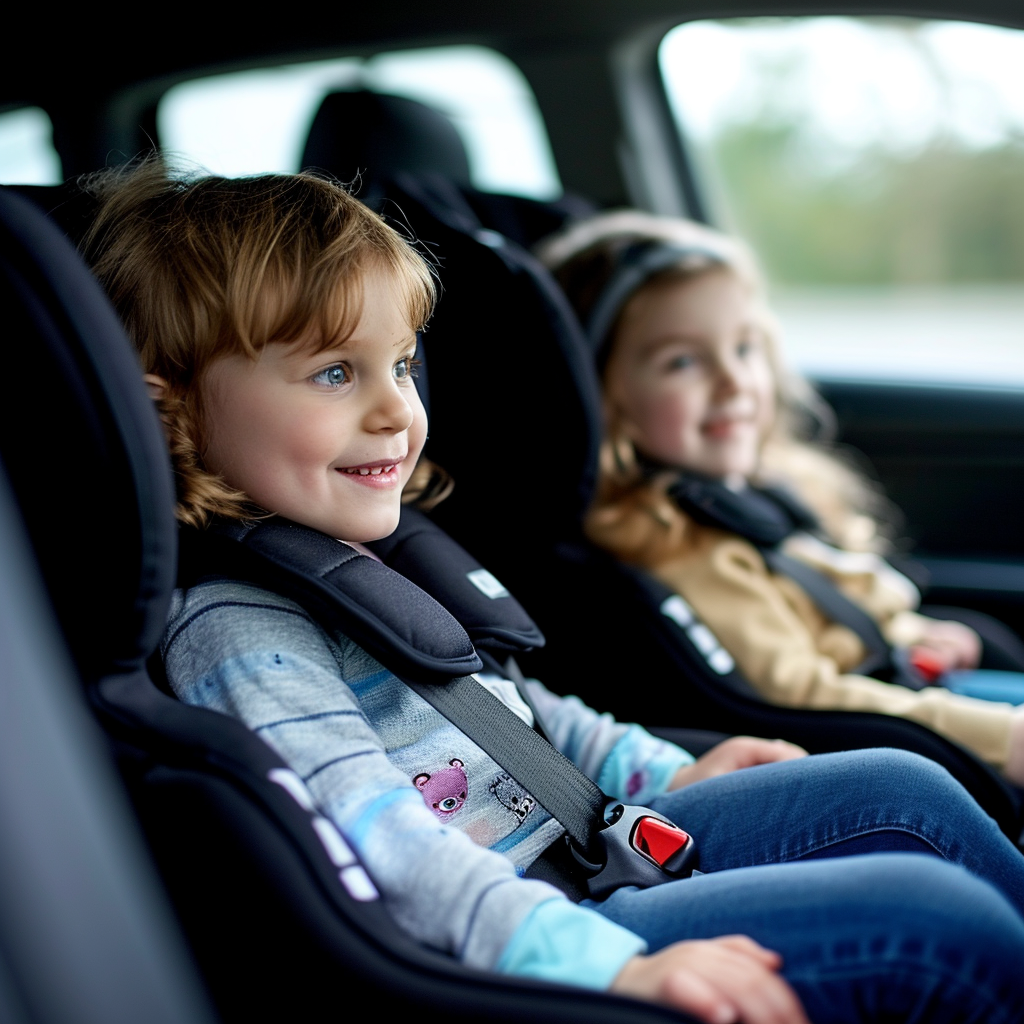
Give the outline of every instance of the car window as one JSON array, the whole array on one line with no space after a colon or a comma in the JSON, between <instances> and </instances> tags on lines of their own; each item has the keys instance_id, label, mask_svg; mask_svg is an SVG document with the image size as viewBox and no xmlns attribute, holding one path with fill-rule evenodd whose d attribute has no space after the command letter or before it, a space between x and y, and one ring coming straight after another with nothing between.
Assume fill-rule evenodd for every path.
<instances>
[{"instance_id":1,"label":"car window","mask_svg":"<svg viewBox=\"0 0 1024 1024\"><path fill-rule=\"evenodd\" d=\"M176 85L165 94L158 107L157 122L162 146L220 174L235 175L267 171L296 172L306 136L322 97L332 90L365 88L405 96L435 106L451 117L467 145L473 184L483 190L549 198L562 192L545 130L534 96L521 72L501 54L483 47L461 46L383 53L368 59L350 58L213 76Z\"/></svg>"},{"instance_id":2,"label":"car window","mask_svg":"<svg viewBox=\"0 0 1024 1024\"><path fill-rule=\"evenodd\" d=\"M40 107L22 107L11 111L0 113L0 183L44 185L59 184L62 179L61 161L53 145L51 121L46 112Z\"/></svg>"},{"instance_id":3,"label":"car window","mask_svg":"<svg viewBox=\"0 0 1024 1024\"><path fill-rule=\"evenodd\" d=\"M719 222L745 236L757 249L767 269L791 358L805 371L818 376L921 379L1024 385L1024 33L975 24L894 18L745 18L683 25L666 35L659 53L664 82L681 131Z\"/></svg>"}]
</instances>

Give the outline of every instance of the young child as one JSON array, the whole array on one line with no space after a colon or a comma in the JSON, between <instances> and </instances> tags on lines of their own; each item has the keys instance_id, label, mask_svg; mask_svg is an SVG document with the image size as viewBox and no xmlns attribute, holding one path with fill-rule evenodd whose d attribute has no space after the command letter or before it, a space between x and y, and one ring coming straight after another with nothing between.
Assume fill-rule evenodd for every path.
<instances>
[{"instance_id":1,"label":"young child","mask_svg":"<svg viewBox=\"0 0 1024 1024\"><path fill-rule=\"evenodd\" d=\"M911 718L968 747L1017 783L1024 786L1024 712L956 695L948 690L1015 704L1024 702L1024 674L975 670L981 650L977 633L958 622L934 620L914 612L920 597L911 583L880 558L875 518L879 498L861 478L825 449L798 440L799 420L810 412L822 415L821 400L781 366L774 325L753 258L737 241L692 222L624 211L597 216L546 242L540 255L556 273L587 330L603 383L607 427L598 496L585 527L592 540L622 559L645 567L689 601L765 700L789 706L877 711ZM711 520L692 505L692 494L756 500L755 488L781 484L798 492L817 514L785 500L803 526L785 540L784 553L814 568L876 622L886 643L942 686L916 691L857 673L869 652L861 636L828 612L802 582L769 564L770 554L723 519Z\"/></svg>"},{"instance_id":2,"label":"young child","mask_svg":"<svg viewBox=\"0 0 1024 1024\"><path fill-rule=\"evenodd\" d=\"M286 597L230 579L212 578L176 594L162 647L169 683L183 701L239 717L282 755L358 851L400 928L473 967L597 988L667 1004L718 1024L866 1020L1010 1020L1024 1015L1024 858L944 771L924 759L891 750L808 758L787 744L737 738L699 758L529 682L529 692L556 744L608 793L656 808L696 836L705 874L648 889L620 888L602 902L571 903L557 888L523 874L563 828L520 789L516 813L502 797L518 785L477 746L344 635L323 629ZM85 249L129 329L165 423L178 481L180 520L200 528L215 518L281 515L355 547L390 533L398 522L402 492L421 488L426 418L413 382L416 332L427 320L434 292L429 270L406 242L336 185L307 175L167 181L158 166L148 165L92 182L104 204ZM481 676L481 682L529 724L533 714L506 679Z\"/></svg>"}]
</instances>

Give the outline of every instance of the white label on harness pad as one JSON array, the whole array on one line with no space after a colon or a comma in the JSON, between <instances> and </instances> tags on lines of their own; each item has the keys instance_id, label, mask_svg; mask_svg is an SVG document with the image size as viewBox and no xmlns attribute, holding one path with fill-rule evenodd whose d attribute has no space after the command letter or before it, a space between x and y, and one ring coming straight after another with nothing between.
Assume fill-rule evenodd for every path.
<instances>
[{"instance_id":1,"label":"white label on harness pad","mask_svg":"<svg viewBox=\"0 0 1024 1024\"><path fill-rule=\"evenodd\" d=\"M493 599L510 596L509 591L502 585L498 579L484 568L467 573L467 577L471 583L487 597Z\"/></svg>"}]
</instances>

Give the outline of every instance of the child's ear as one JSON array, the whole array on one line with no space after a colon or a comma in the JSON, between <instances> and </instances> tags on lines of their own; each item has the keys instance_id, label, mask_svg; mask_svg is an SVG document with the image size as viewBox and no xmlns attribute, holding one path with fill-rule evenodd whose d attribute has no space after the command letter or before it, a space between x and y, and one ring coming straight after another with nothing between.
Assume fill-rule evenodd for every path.
<instances>
[{"instance_id":1,"label":"child's ear","mask_svg":"<svg viewBox=\"0 0 1024 1024\"><path fill-rule=\"evenodd\" d=\"M143 375L143 380L146 386L149 397L155 401L159 401L165 397L168 389L168 382L163 378L157 375L148 373Z\"/></svg>"}]
</instances>

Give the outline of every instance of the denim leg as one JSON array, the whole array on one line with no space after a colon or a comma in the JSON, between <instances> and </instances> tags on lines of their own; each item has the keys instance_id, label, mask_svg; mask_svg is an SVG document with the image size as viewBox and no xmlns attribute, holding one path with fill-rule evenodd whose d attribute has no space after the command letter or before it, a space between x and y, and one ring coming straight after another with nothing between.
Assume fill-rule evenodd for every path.
<instances>
[{"instance_id":1,"label":"denim leg","mask_svg":"<svg viewBox=\"0 0 1024 1024\"><path fill-rule=\"evenodd\" d=\"M655 799L650 804L692 834L697 844L702 872L712 873L733 868L796 861L858 836L901 830L926 841L944 859L993 884L1024 916L1024 857L962 787L944 769L928 759L904 751L875 749L817 756L748 769L709 779Z\"/></svg>"},{"instance_id":2,"label":"denim leg","mask_svg":"<svg viewBox=\"0 0 1024 1024\"><path fill-rule=\"evenodd\" d=\"M652 952L679 940L743 934L782 954L784 977L793 985L814 1024L891 1021L937 1024L956 1021L1001 1024L1024 1020L1024 922L992 887L938 858L916 854L876 854L864 856L725 870L644 890L623 887L602 903L584 903L646 939Z\"/></svg>"}]
</instances>

